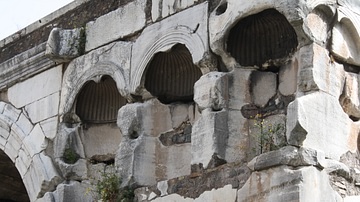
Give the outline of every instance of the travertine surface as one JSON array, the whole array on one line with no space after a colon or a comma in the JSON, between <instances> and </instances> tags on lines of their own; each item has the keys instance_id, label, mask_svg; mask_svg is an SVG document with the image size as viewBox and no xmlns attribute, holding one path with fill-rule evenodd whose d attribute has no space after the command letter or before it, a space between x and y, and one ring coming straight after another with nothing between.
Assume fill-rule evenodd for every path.
<instances>
[{"instance_id":1,"label":"travertine surface","mask_svg":"<svg viewBox=\"0 0 360 202\"><path fill-rule=\"evenodd\" d=\"M74 13L69 11L68 22L50 21L31 34L19 33L31 42L14 35L13 40L0 44L0 58L8 58L0 63L0 150L7 161L0 162L0 180L7 183L16 180L16 184L23 184L25 188L13 190L31 201L104 201L97 192L105 193L108 189L96 190L102 180L106 179L106 173L117 177L121 188L129 187L136 201L193 201L197 202L220 201L295 201L299 202L358 201L360 193L360 159L359 155L360 111L359 85L360 61L360 3L356 0L257 0L249 1L227 0L128 0L104 4L95 10L108 12L92 18L95 8L86 8L87 3L96 0L77 1L83 12L84 19L78 19ZM197 82L172 83L180 92L186 84L188 89L193 89L186 99L162 103L147 88L153 77L149 77L148 65L164 52L169 56L156 61L165 67L163 77L176 78L183 72ZM282 30L282 36L271 36L285 39L284 34L290 34L295 45L287 50L280 45L289 41L271 41L271 47L280 46L269 51L269 43L260 44L255 37L250 37L246 47L228 50L229 43L238 43L230 37L238 23L246 24L236 34L257 32L267 36L272 30ZM240 66L242 57L261 57L271 55L267 68L256 65ZM288 22L268 18L266 23L258 23L258 14L268 9ZM179 43L185 46L180 50L191 54L191 60L183 60L183 53L168 51ZM5 191L0 187L0 200L16 200ZM201 69L202 76L191 74L191 67ZM117 97L108 92L118 92L122 99L120 105ZM91 120L78 110L83 109L91 115ZM51 32L46 43L41 34ZM159 85L159 92L166 91L166 85ZM9 58L9 54L19 50L24 51ZM279 58L278 51L288 53ZM157 77L155 82L161 83L163 78ZM111 79L111 85L101 81ZM107 102L100 102L105 96ZM130 196L122 196L131 201Z\"/></svg>"}]
</instances>

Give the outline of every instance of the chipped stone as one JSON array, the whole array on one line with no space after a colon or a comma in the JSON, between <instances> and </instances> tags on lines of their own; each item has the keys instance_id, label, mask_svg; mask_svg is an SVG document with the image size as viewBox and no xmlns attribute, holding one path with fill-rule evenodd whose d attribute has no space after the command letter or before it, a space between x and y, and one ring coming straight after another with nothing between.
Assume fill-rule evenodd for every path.
<instances>
[{"instance_id":1,"label":"chipped stone","mask_svg":"<svg viewBox=\"0 0 360 202\"><path fill-rule=\"evenodd\" d=\"M198 105L200 110L207 108L217 111L227 107L229 98L228 93L228 75L225 73L215 72L211 72L204 75L195 83L194 90L194 100Z\"/></svg>"},{"instance_id":2,"label":"chipped stone","mask_svg":"<svg viewBox=\"0 0 360 202\"><path fill-rule=\"evenodd\" d=\"M85 39L80 38L85 36L80 35L85 32L84 28L77 28L69 30L58 28L54 28L50 33L49 37L46 44L46 48L45 55L54 61L60 63L64 62L68 62L72 59L80 55L85 50L81 50L85 44Z\"/></svg>"},{"instance_id":3,"label":"chipped stone","mask_svg":"<svg viewBox=\"0 0 360 202\"><path fill-rule=\"evenodd\" d=\"M302 146L322 151L329 157L338 160L342 154L346 153L351 148L347 141L350 137L350 120L341 107L337 98L325 93L318 92L298 98L293 102L289 104L287 114L286 134L288 143L292 145ZM331 117L329 114L331 111Z\"/></svg>"},{"instance_id":4,"label":"chipped stone","mask_svg":"<svg viewBox=\"0 0 360 202\"><path fill-rule=\"evenodd\" d=\"M297 88L298 71L299 69L298 64L298 60L295 58L293 58L293 59L290 63L285 65L280 68L279 77L279 91L282 95L287 96L294 94L296 92Z\"/></svg>"},{"instance_id":5,"label":"chipped stone","mask_svg":"<svg viewBox=\"0 0 360 202\"><path fill-rule=\"evenodd\" d=\"M226 150L225 151L228 137L227 118L228 114L225 110L214 112L209 109L205 109L202 113L200 118L194 125L192 131L191 149L192 153L192 157L191 164L202 164L204 168L207 168L210 162L214 155L220 157L218 158L224 159Z\"/></svg>"},{"instance_id":6,"label":"chipped stone","mask_svg":"<svg viewBox=\"0 0 360 202\"><path fill-rule=\"evenodd\" d=\"M263 108L276 93L277 89L277 76L275 73L269 72L262 72L256 71L251 74L251 88L250 90L252 98L253 103Z\"/></svg>"}]
</instances>

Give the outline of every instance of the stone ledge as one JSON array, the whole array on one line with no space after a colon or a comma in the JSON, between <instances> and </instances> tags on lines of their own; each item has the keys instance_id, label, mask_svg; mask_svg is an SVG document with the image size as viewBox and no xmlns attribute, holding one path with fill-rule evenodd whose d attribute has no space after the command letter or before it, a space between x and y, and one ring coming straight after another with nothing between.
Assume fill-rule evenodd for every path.
<instances>
[{"instance_id":1,"label":"stone ledge","mask_svg":"<svg viewBox=\"0 0 360 202\"><path fill-rule=\"evenodd\" d=\"M302 147L298 148L293 146L286 146L274 151L268 152L257 156L253 159L247 164L250 169L254 171L258 171L267 169L271 167L274 167L282 165L287 165L296 167L301 166L315 166L321 168L325 167L323 166L325 159L325 154L319 151L307 148Z\"/></svg>"},{"instance_id":2,"label":"stone ledge","mask_svg":"<svg viewBox=\"0 0 360 202\"><path fill-rule=\"evenodd\" d=\"M35 75L51 67L56 65L56 63L45 57L45 53L46 43L43 43L30 49L0 64L0 91L20 81L22 81Z\"/></svg>"}]
</instances>

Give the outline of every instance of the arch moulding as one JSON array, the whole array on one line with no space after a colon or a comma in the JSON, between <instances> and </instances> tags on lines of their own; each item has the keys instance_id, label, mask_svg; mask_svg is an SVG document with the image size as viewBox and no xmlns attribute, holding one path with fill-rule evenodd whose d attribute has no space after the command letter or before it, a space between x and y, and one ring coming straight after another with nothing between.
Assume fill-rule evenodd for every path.
<instances>
[{"instance_id":1,"label":"arch moulding","mask_svg":"<svg viewBox=\"0 0 360 202\"><path fill-rule=\"evenodd\" d=\"M159 23L156 23L146 28L134 44L133 49L132 60L131 60L130 93L135 94L141 94L143 85L143 75L145 72L148 64L156 53L169 50L176 44L184 44L191 53L193 61L195 64L201 61L204 55L208 52L207 19L207 1L201 5L185 10L166 19Z\"/></svg>"},{"instance_id":2,"label":"arch moulding","mask_svg":"<svg viewBox=\"0 0 360 202\"><path fill-rule=\"evenodd\" d=\"M130 65L130 59L132 43L118 42L106 46L74 60L70 63L64 74L62 93L60 104L60 115L69 112L72 108L77 95L86 82L97 79L105 75L109 76L116 82L117 88L121 95L126 98L129 99L128 81Z\"/></svg>"}]
</instances>

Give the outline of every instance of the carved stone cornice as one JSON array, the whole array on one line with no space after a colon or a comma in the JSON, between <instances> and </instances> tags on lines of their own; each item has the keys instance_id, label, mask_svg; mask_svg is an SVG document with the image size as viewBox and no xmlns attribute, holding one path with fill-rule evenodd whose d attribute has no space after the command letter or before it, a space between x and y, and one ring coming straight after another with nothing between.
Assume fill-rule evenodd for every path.
<instances>
[{"instance_id":1,"label":"carved stone cornice","mask_svg":"<svg viewBox=\"0 0 360 202\"><path fill-rule=\"evenodd\" d=\"M46 42L43 43L20 54L0 64L0 91L5 89L11 86L20 81L24 80L33 76L57 64L46 57L45 56Z\"/></svg>"}]
</instances>

